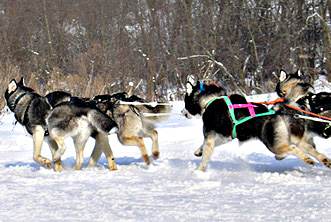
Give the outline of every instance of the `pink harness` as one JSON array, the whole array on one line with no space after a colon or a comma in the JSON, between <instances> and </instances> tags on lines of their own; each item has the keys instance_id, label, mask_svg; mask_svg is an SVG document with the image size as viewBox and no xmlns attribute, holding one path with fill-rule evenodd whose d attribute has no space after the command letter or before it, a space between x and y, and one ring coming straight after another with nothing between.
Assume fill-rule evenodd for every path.
<instances>
[{"instance_id":1,"label":"pink harness","mask_svg":"<svg viewBox=\"0 0 331 222\"><path fill-rule=\"evenodd\" d=\"M248 108L249 112L251 117L255 117L256 116L255 112L254 107L258 107L257 106L250 103L246 103L248 104L237 104L229 105L230 110L231 109L244 108Z\"/></svg>"}]
</instances>

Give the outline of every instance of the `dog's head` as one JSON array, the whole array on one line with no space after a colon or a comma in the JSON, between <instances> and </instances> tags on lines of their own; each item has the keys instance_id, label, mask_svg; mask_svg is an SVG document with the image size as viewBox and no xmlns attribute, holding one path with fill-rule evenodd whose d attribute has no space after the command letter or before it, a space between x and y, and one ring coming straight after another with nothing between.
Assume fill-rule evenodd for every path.
<instances>
[{"instance_id":1,"label":"dog's head","mask_svg":"<svg viewBox=\"0 0 331 222\"><path fill-rule=\"evenodd\" d=\"M71 101L71 94L68 93L63 91L56 91L49 93L45 96L51 106L54 107L59 104L64 102L68 102Z\"/></svg>"},{"instance_id":2,"label":"dog's head","mask_svg":"<svg viewBox=\"0 0 331 222\"><path fill-rule=\"evenodd\" d=\"M19 82L14 81L16 80L14 79L9 82L8 87L5 92L5 98L7 105L8 106L10 110L14 112L15 107L17 102L18 102L19 98L23 96L28 93L34 92L34 90L30 88L25 86L24 80L23 76Z\"/></svg>"},{"instance_id":3,"label":"dog's head","mask_svg":"<svg viewBox=\"0 0 331 222\"><path fill-rule=\"evenodd\" d=\"M182 110L182 114L186 116L187 118L191 118L194 116L198 117L201 116L203 110L205 105L205 101L209 102L208 98L221 96L226 94L225 90L221 87L217 86L212 80L200 80L202 81L197 81L195 85L190 81L187 82L186 87L186 92L184 100L185 104L185 108Z\"/></svg>"},{"instance_id":4,"label":"dog's head","mask_svg":"<svg viewBox=\"0 0 331 222\"><path fill-rule=\"evenodd\" d=\"M93 96L92 100L96 107L100 109L101 111L105 113L110 110L111 110L111 105L112 107L111 100L111 95L98 95L94 97Z\"/></svg>"},{"instance_id":5,"label":"dog's head","mask_svg":"<svg viewBox=\"0 0 331 222\"><path fill-rule=\"evenodd\" d=\"M281 70L280 73L279 77L279 81L276 87L276 91L279 97L283 97L286 95L288 90L295 85L299 83L304 82L303 77L302 79L302 74L300 70L297 70L297 72L289 74L287 73L283 70Z\"/></svg>"},{"instance_id":6,"label":"dog's head","mask_svg":"<svg viewBox=\"0 0 331 222\"><path fill-rule=\"evenodd\" d=\"M110 95L107 94L103 95L98 95L92 98L92 100L96 106L98 108L102 111L106 113L109 111L111 111L118 102L126 99L127 97L127 93L125 92L119 92L121 93L117 93Z\"/></svg>"},{"instance_id":7,"label":"dog's head","mask_svg":"<svg viewBox=\"0 0 331 222\"><path fill-rule=\"evenodd\" d=\"M302 72L298 69L297 72L289 74L287 73L283 70L281 70L279 78L279 81L276 87L276 91L279 97L282 97L290 103L295 102L309 93L315 92L313 86L308 83L305 82Z\"/></svg>"},{"instance_id":8,"label":"dog's head","mask_svg":"<svg viewBox=\"0 0 331 222\"><path fill-rule=\"evenodd\" d=\"M182 114L187 118L193 118L193 116L199 116L201 113L201 108L198 101L200 90L199 82L198 81L196 85L193 85L189 80L186 85L186 92L184 100L185 104L185 108L182 110Z\"/></svg>"}]
</instances>

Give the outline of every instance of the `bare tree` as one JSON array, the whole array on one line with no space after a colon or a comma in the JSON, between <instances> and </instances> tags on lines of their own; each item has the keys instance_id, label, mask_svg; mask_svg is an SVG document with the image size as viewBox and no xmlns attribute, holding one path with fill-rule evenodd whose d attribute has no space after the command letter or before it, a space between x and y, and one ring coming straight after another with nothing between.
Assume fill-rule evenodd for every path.
<instances>
[{"instance_id":1,"label":"bare tree","mask_svg":"<svg viewBox=\"0 0 331 222\"><path fill-rule=\"evenodd\" d=\"M275 73L282 68L292 72L299 68L313 75L327 75L330 80L331 66L331 5L330 0L306 1L302 0L290 1L274 0L270 1L254 0L169 0L160 1L154 0L123 1L109 0L66 1L62 0L2 0L0 4L0 67L12 66L16 69L6 69L9 73L1 72L1 75L16 77L18 72L42 93L58 89L64 89L75 95L88 97L98 94L131 90L130 82L139 87L134 92L151 100L166 96L171 93L182 99L183 89L187 76L194 75L198 78L212 78L229 90L245 94L274 91Z\"/></svg>"}]
</instances>

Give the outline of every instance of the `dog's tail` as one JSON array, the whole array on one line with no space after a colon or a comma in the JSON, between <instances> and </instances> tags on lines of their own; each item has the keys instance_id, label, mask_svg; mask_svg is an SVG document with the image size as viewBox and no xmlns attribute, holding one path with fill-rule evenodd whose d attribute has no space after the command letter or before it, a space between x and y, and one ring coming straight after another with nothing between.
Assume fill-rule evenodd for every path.
<instances>
[{"instance_id":1,"label":"dog's tail","mask_svg":"<svg viewBox=\"0 0 331 222\"><path fill-rule=\"evenodd\" d=\"M95 127L98 131L103 132L108 134L112 128L113 128L117 126L114 120L104 113L96 109L91 109L87 114L88 121L89 121L91 125Z\"/></svg>"},{"instance_id":2,"label":"dog's tail","mask_svg":"<svg viewBox=\"0 0 331 222\"><path fill-rule=\"evenodd\" d=\"M163 105L157 105L153 107L154 106L145 105L145 109L141 110L144 120L148 121L152 123L156 123L164 120L168 118L170 116L165 114L170 114L171 107L169 103L169 105L165 104L161 104ZM148 114L149 115L144 115L144 114ZM164 115L162 115L163 113ZM156 115L153 115L154 114Z\"/></svg>"}]
</instances>

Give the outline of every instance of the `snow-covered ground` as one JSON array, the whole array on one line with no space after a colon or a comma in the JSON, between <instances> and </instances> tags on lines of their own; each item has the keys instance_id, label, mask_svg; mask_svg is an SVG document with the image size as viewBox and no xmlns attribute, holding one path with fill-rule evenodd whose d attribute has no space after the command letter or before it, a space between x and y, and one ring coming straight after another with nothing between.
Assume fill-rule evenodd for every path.
<instances>
[{"instance_id":1,"label":"snow-covered ground","mask_svg":"<svg viewBox=\"0 0 331 222\"><path fill-rule=\"evenodd\" d=\"M14 118L12 114L0 116L0 221L7 221L206 221L328 221L331 214L331 171L320 164L313 168L305 165L298 158L292 157L277 162L261 142L254 140L239 146L237 139L214 150L207 172L199 172L195 170L201 160L192 154L203 142L201 119L186 119L179 115L173 115L167 120L158 125L160 150L161 154L159 159L148 166L140 159L140 150L136 147L122 146L118 141L116 135L112 134L109 138L119 170L111 172L107 169L108 165L103 155L98 166L77 171L72 170L75 160L74 148L70 139L66 141L69 146L63 157L64 170L60 173L41 167L32 160L32 138L26 134L21 125L13 126ZM331 157L331 139L327 140L316 138L318 150ZM85 166L94 145L94 140L90 139L85 150ZM183 102L174 102L172 113L179 113L184 106ZM52 157L46 143L41 154L47 157ZM151 154L151 141L146 139L146 144Z\"/></svg>"}]
</instances>

